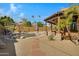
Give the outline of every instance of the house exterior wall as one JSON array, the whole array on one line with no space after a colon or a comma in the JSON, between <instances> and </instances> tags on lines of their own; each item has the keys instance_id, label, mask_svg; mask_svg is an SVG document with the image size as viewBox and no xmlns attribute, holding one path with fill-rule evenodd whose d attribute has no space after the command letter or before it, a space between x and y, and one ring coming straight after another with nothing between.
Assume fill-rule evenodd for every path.
<instances>
[{"instance_id":1,"label":"house exterior wall","mask_svg":"<svg viewBox=\"0 0 79 59\"><path fill-rule=\"evenodd\" d=\"M79 32L79 17L78 15L77 24L77 29Z\"/></svg>"}]
</instances>

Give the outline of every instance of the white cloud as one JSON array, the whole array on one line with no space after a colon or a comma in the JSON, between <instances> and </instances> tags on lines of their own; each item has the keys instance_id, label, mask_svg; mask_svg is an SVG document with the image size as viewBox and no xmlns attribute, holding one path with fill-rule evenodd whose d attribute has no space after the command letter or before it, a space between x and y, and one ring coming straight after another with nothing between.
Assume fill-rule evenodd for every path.
<instances>
[{"instance_id":1,"label":"white cloud","mask_svg":"<svg viewBox=\"0 0 79 59\"><path fill-rule=\"evenodd\" d=\"M6 10L0 7L0 16L4 16L4 15L12 17L15 17L13 16L21 18L24 17L24 13L20 12L22 9L22 5L16 5L12 3L9 5L9 9L5 11Z\"/></svg>"},{"instance_id":2,"label":"white cloud","mask_svg":"<svg viewBox=\"0 0 79 59\"><path fill-rule=\"evenodd\" d=\"M24 13L20 13L19 17L24 17Z\"/></svg>"},{"instance_id":3,"label":"white cloud","mask_svg":"<svg viewBox=\"0 0 79 59\"><path fill-rule=\"evenodd\" d=\"M0 8L0 16L3 16L4 14L4 9L2 8Z\"/></svg>"},{"instance_id":4,"label":"white cloud","mask_svg":"<svg viewBox=\"0 0 79 59\"><path fill-rule=\"evenodd\" d=\"M9 16L11 16L11 14L12 16L11 11L7 11L6 15Z\"/></svg>"},{"instance_id":5,"label":"white cloud","mask_svg":"<svg viewBox=\"0 0 79 59\"><path fill-rule=\"evenodd\" d=\"M0 9L0 14L4 13L3 12L3 9L1 7Z\"/></svg>"},{"instance_id":6,"label":"white cloud","mask_svg":"<svg viewBox=\"0 0 79 59\"><path fill-rule=\"evenodd\" d=\"M10 4L10 5L9 9L6 13L7 16L11 16L16 13L17 9L17 6L13 5L15 4Z\"/></svg>"},{"instance_id":7,"label":"white cloud","mask_svg":"<svg viewBox=\"0 0 79 59\"><path fill-rule=\"evenodd\" d=\"M17 7L15 4L11 3L9 9L6 14L8 16L12 16L17 14L18 13L19 13L20 8L21 10L21 5L17 5Z\"/></svg>"},{"instance_id":8,"label":"white cloud","mask_svg":"<svg viewBox=\"0 0 79 59\"><path fill-rule=\"evenodd\" d=\"M10 11L15 13L17 9L17 6L13 5L15 4L10 4Z\"/></svg>"}]
</instances>

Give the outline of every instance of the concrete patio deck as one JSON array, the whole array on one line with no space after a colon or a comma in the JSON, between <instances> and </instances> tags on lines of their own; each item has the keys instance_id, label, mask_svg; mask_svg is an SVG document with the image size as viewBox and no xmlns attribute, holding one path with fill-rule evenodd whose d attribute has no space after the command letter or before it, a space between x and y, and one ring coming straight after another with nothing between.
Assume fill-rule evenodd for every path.
<instances>
[{"instance_id":1,"label":"concrete patio deck","mask_svg":"<svg viewBox=\"0 0 79 59\"><path fill-rule=\"evenodd\" d=\"M54 41L50 41L48 38L47 40L47 36L45 34L39 35L41 36L38 35L35 37L27 39L19 40L17 41L19 42L15 43L15 48L17 57L18 56L79 56L79 46L77 46L69 40L65 40L61 41L60 40L56 41L58 40Z\"/></svg>"}]
</instances>

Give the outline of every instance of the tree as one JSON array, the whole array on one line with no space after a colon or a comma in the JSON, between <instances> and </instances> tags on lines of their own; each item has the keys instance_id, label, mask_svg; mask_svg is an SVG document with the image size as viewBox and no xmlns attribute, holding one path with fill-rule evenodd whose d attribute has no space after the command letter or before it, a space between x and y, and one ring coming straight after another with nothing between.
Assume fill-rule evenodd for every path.
<instances>
[{"instance_id":1,"label":"tree","mask_svg":"<svg viewBox=\"0 0 79 59\"><path fill-rule=\"evenodd\" d=\"M37 26L39 27L43 27L43 23L41 22L37 22Z\"/></svg>"},{"instance_id":2,"label":"tree","mask_svg":"<svg viewBox=\"0 0 79 59\"><path fill-rule=\"evenodd\" d=\"M33 26L32 25L30 21L27 21L27 26L29 27Z\"/></svg>"},{"instance_id":3,"label":"tree","mask_svg":"<svg viewBox=\"0 0 79 59\"><path fill-rule=\"evenodd\" d=\"M4 16L0 18L0 23L2 23L2 25L6 26L13 25L11 24L15 23L13 19L7 16Z\"/></svg>"},{"instance_id":4,"label":"tree","mask_svg":"<svg viewBox=\"0 0 79 59\"><path fill-rule=\"evenodd\" d=\"M13 30L13 25L12 27L13 23L15 23L13 19L10 17L6 16L2 16L1 18L0 16L0 23L4 28L4 33L6 29L11 30Z\"/></svg>"},{"instance_id":5,"label":"tree","mask_svg":"<svg viewBox=\"0 0 79 59\"><path fill-rule=\"evenodd\" d=\"M30 31L30 27L32 26L32 23L26 19L24 18L22 22L23 26L28 27L28 31Z\"/></svg>"},{"instance_id":6,"label":"tree","mask_svg":"<svg viewBox=\"0 0 79 59\"><path fill-rule=\"evenodd\" d=\"M30 32L30 28L32 25L30 21L27 21L28 32L29 30Z\"/></svg>"},{"instance_id":7,"label":"tree","mask_svg":"<svg viewBox=\"0 0 79 59\"><path fill-rule=\"evenodd\" d=\"M23 18L22 21L22 25L26 27L27 27L27 19Z\"/></svg>"},{"instance_id":8,"label":"tree","mask_svg":"<svg viewBox=\"0 0 79 59\"><path fill-rule=\"evenodd\" d=\"M39 27L43 27L44 24L41 22L37 22L37 31L39 31Z\"/></svg>"}]
</instances>

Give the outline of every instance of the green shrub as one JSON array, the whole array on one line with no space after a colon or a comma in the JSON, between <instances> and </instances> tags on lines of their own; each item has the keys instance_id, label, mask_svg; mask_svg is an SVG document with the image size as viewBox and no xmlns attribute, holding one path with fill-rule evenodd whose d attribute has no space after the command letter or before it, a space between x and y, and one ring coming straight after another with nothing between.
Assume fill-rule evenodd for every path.
<instances>
[{"instance_id":1,"label":"green shrub","mask_svg":"<svg viewBox=\"0 0 79 59\"><path fill-rule=\"evenodd\" d=\"M48 38L50 40L55 40L53 35L49 35Z\"/></svg>"}]
</instances>

